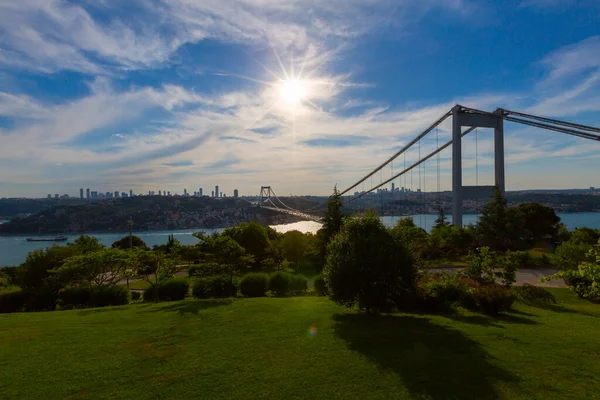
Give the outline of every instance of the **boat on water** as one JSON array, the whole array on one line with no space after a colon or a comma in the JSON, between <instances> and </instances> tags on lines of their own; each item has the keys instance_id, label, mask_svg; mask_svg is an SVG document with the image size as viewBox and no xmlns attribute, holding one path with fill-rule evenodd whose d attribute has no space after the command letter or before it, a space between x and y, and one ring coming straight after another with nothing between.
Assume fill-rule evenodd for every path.
<instances>
[{"instance_id":1,"label":"boat on water","mask_svg":"<svg viewBox=\"0 0 600 400\"><path fill-rule=\"evenodd\" d=\"M29 242L54 242L65 241L69 238L63 235L61 235L53 238L49 237L28 238L26 240Z\"/></svg>"}]
</instances>

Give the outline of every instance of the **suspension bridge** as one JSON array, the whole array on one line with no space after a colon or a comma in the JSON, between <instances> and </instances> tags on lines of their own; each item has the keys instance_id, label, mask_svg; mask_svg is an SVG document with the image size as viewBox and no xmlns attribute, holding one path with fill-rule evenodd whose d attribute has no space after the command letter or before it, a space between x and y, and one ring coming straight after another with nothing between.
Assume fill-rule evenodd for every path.
<instances>
[{"instance_id":1,"label":"suspension bridge","mask_svg":"<svg viewBox=\"0 0 600 400\"><path fill-rule=\"evenodd\" d=\"M463 200L466 194L485 191L490 194L496 185L504 196L506 186L505 174L504 125L505 121L565 134L588 140L600 141L600 128L499 108L492 112L483 111L457 104L382 163L357 181L340 192L343 204L348 204L380 189L437 156L438 193L439 189L440 170L439 153L451 146L452 212L452 224L458 226L463 226ZM477 136L477 128L490 128L494 130L494 186L479 186L477 182L475 186L463 186L463 165L462 138L475 131ZM307 220L322 221L318 213L324 209L326 202L305 210L299 210L289 206L277 197L271 186L263 186L256 206L296 216ZM451 118L451 140L440 146L438 127L449 118ZM428 154L421 156L421 142L434 131L436 132L436 149ZM381 179L379 184L372 185L373 176L388 166L392 169L391 177L385 180ZM406 167L406 153L413 148L418 148L418 160ZM404 154L404 167L397 173L393 174L393 162ZM352 195L346 195L370 180L371 184L368 190L357 191Z\"/></svg>"}]
</instances>

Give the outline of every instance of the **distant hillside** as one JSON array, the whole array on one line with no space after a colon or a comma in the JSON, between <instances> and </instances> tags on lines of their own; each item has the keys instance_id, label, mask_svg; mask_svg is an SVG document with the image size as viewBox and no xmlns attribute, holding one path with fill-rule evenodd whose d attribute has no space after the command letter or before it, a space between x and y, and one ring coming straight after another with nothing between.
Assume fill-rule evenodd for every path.
<instances>
[{"instance_id":1,"label":"distant hillside","mask_svg":"<svg viewBox=\"0 0 600 400\"><path fill-rule=\"evenodd\" d=\"M295 222L300 219L290 215L254 207L243 199L226 198L220 199L188 197L141 196L139 197L114 199L92 204L58 206L27 217L17 218L8 223L0 225L0 234L52 234L72 232L91 232L128 231L128 220L133 220L133 229L137 231L227 227L240 223L254 220L267 224L275 224Z\"/></svg>"}]
</instances>

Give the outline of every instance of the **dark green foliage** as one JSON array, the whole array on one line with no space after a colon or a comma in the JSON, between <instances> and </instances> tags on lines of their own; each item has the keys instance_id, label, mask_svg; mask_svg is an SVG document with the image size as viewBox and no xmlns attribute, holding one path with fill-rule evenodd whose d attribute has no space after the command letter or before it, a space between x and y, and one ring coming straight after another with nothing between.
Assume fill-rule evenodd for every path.
<instances>
[{"instance_id":1,"label":"dark green foliage","mask_svg":"<svg viewBox=\"0 0 600 400\"><path fill-rule=\"evenodd\" d=\"M191 277L205 277L209 276L216 275L223 273L224 269L223 267L216 263L212 263L208 262L209 263L205 263L193 266L188 269L188 275Z\"/></svg>"},{"instance_id":2,"label":"dark green foliage","mask_svg":"<svg viewBox=\"0 0 600 400\"><path fill-rule=\"evenodd\" d=\"M501 251L522 249L525 245L525 236L528 236L524 231L525 216L518 210L507 212L507 202L497 186L492 201L483 207L481 215L476 226L477 241L483 246L490 247L491 249Z\"/></svg>"},{"instance_id":3,"label":"dark green foliage","mask_svg":"<svg viewBox=\"0 0 600 400\"><path fill-rule=\"evenodd\" d=\"M173 278L149 287L143 292L143 298L145 302L162 301L170 301L183 300L189 292L189 284L187 279L179 278Z\"/></svg>"},{"instance_id":4,"label":"dark green foliage","mask_svg":"<svg viewBox=\"0 0 600 400\"><path fill-rule=\"evenodd\" d=\"M222 234L223 236L231 238L241 246L245 250L245 254L252 255L254 258L254 266L258 267L262 261L270 256L273 251L271 241L269 237L268 228L257 222L250 222L248 223L243 223L233 227L225 229Z\"/></svg>"},{"instance_id":5,"label":"dark green foliage","mask_svg":"<svg viewBox=\"0 0 600 400\"><path fill-rule=\"evenodd\" d=\"M268 289L277 296L285 296L290 292L292 284L292 274L286 272L280 271L271 274L269 277Z\"/></svg>"},{"instance_id":6,"label":"dark green foliage","mask_svg":"<svg viewBox=\"0 0 600 400\"><path fill-rule=\"evenodd\" d=\"M384 226L377 216L373 215L364 216L346 219L340 232L333 238L328 247L327 263L323 271L323 275L330 292L330 296L336 303L350 307L357 305L363 310L382 309L387 307L391 304L393 296L399 293L413 290L416 278L410 255L401 241L396 239Z\"/></svg>"},{"instance_id":7,"label":"dark green foliage","mask_svg":"<svg viewBox=\"0 0 600 400\"><path fill-rule=\"evenodd\" d=\"M572 243L585 245L583 244L592 245L597 244L600 238L600 230L596 229L593 229L585 227L581 227L574 230L570 232L570 240Z\"/></svg>"},{"instance_id":8,"label":"dark green foliage","mask_svg":"<svg viewBox=\"0 0 600 400\"><path fill-rule=\"evenodd\" d=\"M496 284L498 281L508 287L512 286L516 280L516 272L523 257L521 252L511 252L509 251L504 253L496 252L487 247L482 247L476 252L470 254L469 265L461 273L462 276L469 278L481 284Z\"/></svg>"},{"instance_id":9,"label":"dark green foliage","mask_svg":"<svg viewBox=\"0 0 600 400\"><path fill-rule=\"evenodd\" d=\"M409 251L416 266L421 267L425 267L425 262L431 254L428 244L429 242L429 235L424 229L417 227L411 217L408 217L400 219L392 230L392 234L395 240L403 244L405 248Z\"/></svg>"},{"instance_id":10,"label":"dark green foliage","mask_svg":"<svg viewBox=\"0 0 600 400\"><path fill-rule=\"evenodd\" d=\"M0 293L0 313L11 313L16 312L25 311L25 306L29 297L28 293L24 291L15 291L17 292Z\"/></svg>"},{"instance_id":11,"label":"dark green foliage","mask_svg":"<svg viewBox=\"0 0 600 400\"><path fill-rule=\"evenodd\" d=\"M440 208L438 217L434 222L434 224L433 228L436 229L442 228L442 227L450 225L447 221L444 210L443 208Z\"/></svg>"},{"instance_id":12,"label":"dark green foliage","mask_svg":"<svg viewBox=\"0 0 600 400\"><path fill-rule=\"evenodd\" d=\"M510 310L515 300L515 296L511 293L510 289L500 285L491 284L489 285L481 285L476 287L471 294L472 301L464 302L462 306L469 307L475 307L474 310L493 316Z\"/></svg>"},{"instance_id":13,"label":"dark green foliage","mask_svg":"<svg viewBox=\"0 0 600 400\"><path fill-rule=\"evenodd\" d=\"M77 248L74 246L53 246L45 249L35 250L28 254L25 262L21 265L19 286L25 289L37 290L43 288L47 290L52 290L57 292L64 284L57 279L50 271L59 268L67 258L71 257L77 254Z\"/></svg>"},{"instance_id":14,"label":"dark green foliage","mask_svg":"<svg viewBox=\"0 0 600 400\"><path fill-rule=\"evenodd\" d=\"M57 295L54 291L39 289L37 290L27 290L4 293L0 293L0 313L9 313L23 311L50 311L56 309Z\"/></svg>"},{"instance_id":15,"label":"dark green foliage","mask_svg":"<svg viewBox=\"0 0 600 400\"><path fill-rule=\"evenodd\" d=\"M578 241L569 240L569 241L563 243L556 248L555 252L552 256L552 262L557 268L565 270L576 270L582 262L590 261L590 251L593 247L589 244Z\"/></svg>"},{"instance_id":16,"label":"dark green foliage","mask_svg":"<svg viewBox=\"0 0 600 400\"><path fill-rule=\"evenodd\" d=\"M294 263L294 269L299 261L300 261L305 254L308 248L309 242L308 235L302 233L296 230L288 231L289 232L284 233L280 242L284 257L289 261Z\"/></svg>"},{"instance_id":17,"label":"dark green foliage","mask_svg":"<svg viewBox=\"0 0 600 400\"><path fill-rule=\"evenodd\" d=\"M128 235L117 241L115 241L112 245L113 248L117 248L126 250L134 247L143 249L148 250L149 248L143 240L137 236L133 235L130 236Z\"/></svg>"},{"instance_id":18,"label":"dark green foliage","mask_svg":"<svg viewBox=\"0 0 600 400\"><path fill-rule=\"evenodd\" d=\"M236 295L237 293L236 281L231 281L229 276L225 275L217 275L215 276L200 278L195 281L192 287L192 295L196 298L204 299L209 298L228 298Z\"/></svg>"},{"instance_id":19,"label":"dark green foliage","mask_svg":"<svg viewBox=\"0 0 600 400\"><path fill-rule=\"evenodd\" d=\"M468 300L472 292L477 284L472 280L465 278L458 274L451 274L444 272L432 274L426 273L420 276L418 282L414 301L403 304L398 304L399 309L406 309L412 307L422 311L428 311L439 312L448 310L454 305Z\"/></svg>"},{"instance_id":20,"label":"dark green foliage","mask_svg":"<svg viewBox=\"0 0 600 400\"><path fill-rule=\"evenodd\" d=\"M20 279L21 267L9 266L8 267L4 267L0 269L0 275L5 277L7 286L18 286L20 282Z\"/></svg>"},{"instance_id":21,"label":"dark green foliage","mask_svg":"<svg viewBox=\"0 0 600 400\"><path fill-rule=\"evenodd\" d=\"M130 293L132 302L133 301L137 301L141 299L142 295L143 294L138 291L131 291Z\"/></svg>"},{"instance_id":22,"label":"dark green foliage","mask_svg":"<svg viewBox=\"0 0 600 400\"><path fill-rule=\"evenodd\" d=\"M467 229L451 225L442 225L442 226L434 228L429 235L429 246L430 252L434 253L439 256L450 256L467 254L469 250L473 245L473 241L474 239L472 233ZM414 242L414 246L419 247L419 242L409 239L409 244ZM418 236L424 239L424 235L421 232ZM421 243L421 248L424 247Z\"/></svg>"},{"instance_id":23,"label":"dark green foliage","mask_svg":"<svg viewBox=\"0 0 600 400\"><path fill-rule=\"evenodd\" d=\"M84 254L97 251L104 249L104 245L100 243L98 238L92 236L81 234L79 238L78 238L73 242L67 244L67 247L75 248L77 254Z\"/></svg>"},{"instance_id":24,"label":"dark green foliage","mask_svg":"<svg viewBox=\"0 0 600 400\"><path fill-rule=\"evenodd\" d=\"M60 306L64 309L98 307L112 306L117 305L124 305L129 303L129 292L127 288L123 286L116 285L114 286L83 286L66 289L60 292L58 298Z\"/></svg>"},{"instance_id":25,"label":"dark green foliage","mask_svg":"<svg viewBox=\"0 0 600 400\"><path fill-rule=\"evenodd\" d=\"M547 290L541 287L539 287L526 283L525 285L513 287L513 291L517 298L527 304L556 304L556 300L554 296Z\"/></svg>"},{"instance_id":26,"label":"dark green foliage","mask_svg":"<svg viewBox=\"0 0 600 400\"><path fill-rule=\"evenodd\" d=\"M327 204L327 209L323 221L323 227L318 231L317 235L319 242L320 257L322 265L326 264L327 254L327 246L333 238L340 230L342 226L344 218L342 211L342 200L337 187L334 187L334 192L329 198Z\"/></svg>"},{"instance_id":27,"label":"dark green foliage","mask_svg":"<svg viewBox=\"0 0 600 400\"><path fill-rule=\"evenodd\" d=\"M553 241L557 239L559 230L560 219L552 208L537 203L529 202L519 204L515 207L512 207L507 210L507 216L509 221L518 221L520 218L522 222L522 228L527 236L526 239L529 244L533 244L539 241Z\"/></svg>"},{"instance_id":28,"label":"dark green foliage","mask_svg":"<svg viewBox=\"0 0 600 400\"><path fill-rule=\"evenodd\" d=\"M304 295L308 288L308 282L306 277L302 275L296 274L291 275L290 290L290 294L295 295Z\"/></svg>"},{"instance_id":29,"label":"dark green foliage","mask_svg":"<svg viewBox=\"0 0 600 400\"><path fill-rule=\"evenodd\" d=\"M324 278L320 275L318 275L314 277L314 279L313 283L315 292L319 295L323 296L328 294L328 292Z\"/></svg>"},{"instance_id":30,"label":"dark green foliage","mask_svg":"<svg viewBox=\"0 0 600 400\"><path fill-rule=\"evenodd\" d=\"M269 276L265 273L249 273L242 278L240 282L240 291L243 296L248 297L261 297L265 296L268 288Z\"/></svg>"}]
</instances>

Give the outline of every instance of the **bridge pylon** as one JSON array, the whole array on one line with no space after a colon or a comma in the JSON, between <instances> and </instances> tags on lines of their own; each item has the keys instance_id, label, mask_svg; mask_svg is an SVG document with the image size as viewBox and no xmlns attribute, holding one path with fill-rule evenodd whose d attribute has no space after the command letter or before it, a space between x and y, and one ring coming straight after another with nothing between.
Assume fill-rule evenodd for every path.
<instances>
[{"instance_id":1,"label":"bridge pylon","mask_svg":"<svg viewBox=\"0 0 600 400\"><path fill-rule=\"evenodd\" d=\"M261 188L259 200L259 205L261 205L266 201L270 199L274 194L270 186L261 186Z\"/></svg>"}]
</instances>

